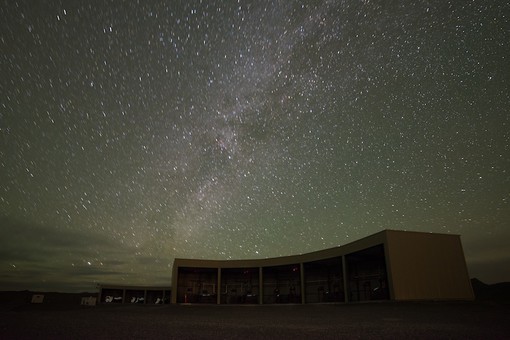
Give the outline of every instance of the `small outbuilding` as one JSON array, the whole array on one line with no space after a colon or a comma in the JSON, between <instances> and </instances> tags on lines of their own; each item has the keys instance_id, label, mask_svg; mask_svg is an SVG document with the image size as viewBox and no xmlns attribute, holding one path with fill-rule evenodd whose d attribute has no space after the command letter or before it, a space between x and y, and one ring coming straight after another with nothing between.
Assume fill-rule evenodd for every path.
<instances>
[{"instance_id":1,"label":"small outbuilding","mask_svg":"<svg viewBox=\"0 0 510 340\"><path fill-rule=\"evenodd\" d=\"M43 303L44 299L44 295L42 294L34 294L31 299L31 303L36 304L38 304Z\"/></svg>"},{"instance_id":2,"label":"small outbuilding","mask_svg":"<svg viewBox=\"0 0 510 340\"><path fill-rule=\"evenodd\" d=\"M92 296L88 296L90 297L82 297L81 300L81 305L91 306L95 306L96 304L97 298Z\"/></svg>"},{"instance_id":3,"label":"small outbuilding","mask_svg":"<svg viewBox=\"0 0 510 340\"><path fill-rule=\"evenodd\" d=\"M421 300L472 300L474 297L459 235L389 230L385 230L346 245L300 255L263 259L239 260L217 260L175 259L173 267L172 286L174 291L171 303L250 304L300 303L351 302L378 300L394 300L398 301Z\"/></svg>"}]
</instances>

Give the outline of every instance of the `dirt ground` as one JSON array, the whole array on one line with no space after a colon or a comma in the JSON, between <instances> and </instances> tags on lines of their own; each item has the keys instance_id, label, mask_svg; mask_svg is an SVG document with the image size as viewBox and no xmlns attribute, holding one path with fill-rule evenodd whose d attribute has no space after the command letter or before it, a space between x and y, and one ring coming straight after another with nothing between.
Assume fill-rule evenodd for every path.
<instances>
[{"instance_id":1,"label":"dirt ground","mask_svg":"<svg viewBox=\"0 0 510 340\"><path fill-rule=\"evenodd\" d=\"M404 303L386 302L384 303L344 304L236 306L216 305L100 305L93 307L70 305L41 305L21 304L0 306L0 339L219 339L349 339L353 338L372 339L510 339L510 304L471 302L452 302Z\"/></svg>"}]
</instances>

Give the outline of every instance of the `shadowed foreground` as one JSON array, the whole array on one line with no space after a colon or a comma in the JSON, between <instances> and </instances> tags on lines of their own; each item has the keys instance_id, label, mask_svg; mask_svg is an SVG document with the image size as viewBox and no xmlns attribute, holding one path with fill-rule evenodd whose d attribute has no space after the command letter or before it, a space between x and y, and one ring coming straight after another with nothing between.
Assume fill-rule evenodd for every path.
<instances>
[{"instance_id":1,"label":"shadowed foreground","mask_svg":"<svg viewBox=\"0 0 510 340\"><path fill-rule=\"evenodd\" d=\"M303 305L250 306L182 305L101 305L93 307L62 305L5 305L0 307L0 338L9 339L48 338L91 338L100 339L123 338L167 338L190 339L219 338L288 339L323 338L420 338L449 339L453 338L498 339L508 338L510 333L509 304L502 304L474 302L470 303L391 303Z\"/></svg>"}]
</instances>

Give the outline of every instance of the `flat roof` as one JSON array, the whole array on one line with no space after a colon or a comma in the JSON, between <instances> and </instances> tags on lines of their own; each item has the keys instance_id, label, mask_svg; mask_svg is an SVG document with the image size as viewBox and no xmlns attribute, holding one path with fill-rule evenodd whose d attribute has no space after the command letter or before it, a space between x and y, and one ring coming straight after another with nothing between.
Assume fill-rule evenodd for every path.
<instances>
[{"instance_id":1,"label":"flat roof","mask_svg":"<svg viewBox=\"0 0 510 340\"><path fill-rule=\"evenodd\" d=\"M101 289L116 289L137 290L171 290L171 286L145 286L125 285L105 284L98 284L98 288Z\"/></svg>"}]
</instances>

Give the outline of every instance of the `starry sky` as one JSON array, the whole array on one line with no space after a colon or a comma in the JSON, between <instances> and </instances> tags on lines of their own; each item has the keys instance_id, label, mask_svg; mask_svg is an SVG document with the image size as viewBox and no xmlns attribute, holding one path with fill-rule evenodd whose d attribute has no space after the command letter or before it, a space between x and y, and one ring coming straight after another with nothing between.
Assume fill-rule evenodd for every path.
<instances>
[{"instance_id":1,"label":"starry sky","mask_svg":"<svg viewBox=\"0 0 510 340\"><path fill-rule=\"evenodd\" d=\"M342 245L385 229L461 234L470 276L488 283L510 280L510 175L509 2L502 1L215 1L3 1L0 13L0 288L71 291L93 290L98 283L170 286L172 264L175 257L215 259L263 258L303 253Z\"/></svg>"}]
</instances>

